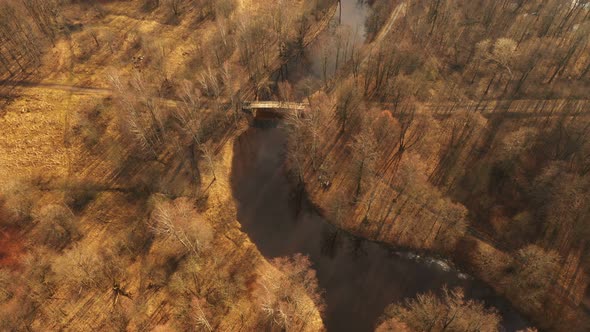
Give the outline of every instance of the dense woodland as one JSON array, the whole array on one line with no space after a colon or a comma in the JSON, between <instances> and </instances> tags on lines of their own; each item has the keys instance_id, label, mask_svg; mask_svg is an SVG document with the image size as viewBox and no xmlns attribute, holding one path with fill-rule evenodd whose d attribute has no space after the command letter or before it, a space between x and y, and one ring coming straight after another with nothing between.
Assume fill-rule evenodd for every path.
<instances>
[{"instance_id":1,"label":"dense woodland","mask_svg":"<svg viewBox=\"0 0 590 332\"><path fill-rule=\"evenodd\" d=\"M542 327L561 330L569 319L574 329L580 326L577 316L587 304L589 210L590 121L587 116L589 86L588 67L590 60L588 49L589 7L585 2L549 1L504 2L500 1L420 1L412 3L377 1L368 23L368 31L375 37L393 9L403 6L406 15L396 23L395 32L374 44L365 61L355 61L354 56L324 91L313 96L311 117L292 119L291 160L294 172L330 217L357 234L396 245L437 252L447 252L511 298L525 311L537 316Z\"/></svg>"},{"instance_id":2,"label":"dense woodland","mask_svg":"<svg viewBox=\"0 0 590 332\"><path fill-rule=\"evenodd\" d=\"M0 119L6 138L0 142L0 287L0 330L98 330L315 331L324 329L321 318L326 306L312 264L305 255L266 259L240 228L229 184L231 143L253 121L241 111L242 102L259 99L308 102L310 108L280 119L288 134L285 163L298 196L306 196L334 225L359 236L391 245L445 257L494 288L543 331L585 331L589 325L590 219L590 3L577 0L494 0L370 1L364 43L352 29L333 24L338 1L156 0L124 1L7 0L0 2ZM388 306L376 327L378 331L499 331L501 318L496 310L466 297L461 289L445 289ZM27 88L43 88L43 80L86 89L77 97L72 88L61 93L53 106L27 94ZM318 72L298 81L294 79L312 57L319 63ZM19 116L41 117L20 132L13 119ZM40 167L52 159L51 152L66 157L57 167ZM34 142L50 145L46 155ZM37 128L50 134L34 138ZM52 119L52 111L64 109Z\"/></svg>"}]
</instances>

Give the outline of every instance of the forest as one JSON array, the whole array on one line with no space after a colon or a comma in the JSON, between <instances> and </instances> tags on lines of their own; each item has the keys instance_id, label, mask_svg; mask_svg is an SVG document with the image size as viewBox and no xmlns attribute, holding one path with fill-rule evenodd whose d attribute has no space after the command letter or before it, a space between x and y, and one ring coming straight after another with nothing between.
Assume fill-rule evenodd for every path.
<instances>
[{"instance_id":1,"label":"forest","mask_svg":"<svg viewBox=\"0 0 590 332\"><path fill-rule=\"evenodd\" d=\"M69 0L0 0L0 331L336 331L481 332L589 331L590 323L590 2L577 0Z\"/></svg>"}]
</instances>

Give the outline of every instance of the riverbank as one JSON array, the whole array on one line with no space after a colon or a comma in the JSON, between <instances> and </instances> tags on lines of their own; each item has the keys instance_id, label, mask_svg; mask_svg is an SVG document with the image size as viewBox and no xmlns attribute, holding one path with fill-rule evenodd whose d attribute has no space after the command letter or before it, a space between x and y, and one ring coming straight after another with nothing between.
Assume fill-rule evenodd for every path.
<instances>
[{"instance_id":1,"label":"riverbank","mask_svg":"<svg viewBox=\"0 0 590 332\"><path fill-rule=\"evenodd\" d=\"M278 269L276 265L270 264L271 257L263 257L257 244L253 243L250 237L245 234L238 218L238 209L233 195L231 178L234 170L233 165L235 161L234 154L234 147L238 138L248 129L243 124L219 147L220 151L216 162L215 173L204 174L203 183L210 183L203 195L207 195L207 205L204 213L212 220L232 220L229 224L224 225L224 236L236 245L236 252L250 251L256 256L260 257L259 266L255 267L259 278L271 275L275 281L285 278L285 272ZM296 294L297 289L285 289L284 292L292 292L291 296L296 297L299 302L297 306L297 314L305 318L305 324L301 327L300 331L321 331L325 329L321 315L321 310L307 294L300 292ZM252 298L256 298L256 287L251 285L255 292L251 294ZM260 310L264 311L264 302L260 300Z\"/></svg>"},{"instance_id":2,"label":"riverbank","mask_svg":"<svg viewBox=\"0 0 590 332\"><path fill-rule=\"evenodd\" d=\"M369 182L363 182L364 189L358 198L353 198L356 182L350 178L351 170L355 170L355 161L351 147L354 143L354 139L343 132L331 120L316 131L329 139L317 141L315 155L322 166L314 167L314 152L306 154L304 161L296 165L289 165L291 172L302 175L306 195L319 212L336 226L361 238L382 243L393 248L402 248L419 253L448 259L461 269L486 283L498 294L506 299L526 317L543 329L558 330L567 325L574 331L583 331L587 317L582 310L556 299L549 294L545 302L530 301L528 290L521 289L515 276L520 266L515 252L506 252L484 238L474 236L465 214L465 227L447 234L443 230L455 221L445 206L452 207L456 204L441 194L436 194L437 199L422 196L426 189L411 192L414 188L404 189L405 186L411 186L424 177L419 172L403 168L412 166L425 167L415 162L422 158L415 153L406 153L397 170L397 176L391 173L379 174ZM393 185L378 179L394 177ZM378 156L377 160L386 160L390 156ZM437 192L436 188L427 186L432 194ZM556 313L560 316L547 315L547 311ZM326 112L335 107L323 106ZM329 98L323 97L322 101L330 103ZM426 186L427 181L423 181L419 186ZM437 209L432 209L431 204L438 205Z\"/></svg>"}]
</instances>

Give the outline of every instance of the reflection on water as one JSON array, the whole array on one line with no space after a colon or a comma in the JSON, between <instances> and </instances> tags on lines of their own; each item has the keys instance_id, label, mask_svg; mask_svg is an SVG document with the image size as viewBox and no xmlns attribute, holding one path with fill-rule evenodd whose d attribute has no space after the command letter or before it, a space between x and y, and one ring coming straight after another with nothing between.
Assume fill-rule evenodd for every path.
<instances>
[{"instance_id":1,"label":"reflection on water","mask_svg":"<svg viewBox=\"0 0 590 332\"><path fill-rule=\"evenodd\" d=\"M365 22L370 12L370 8L364 0L341 0L341 16L338 10L329 27L313 42L306 48L302 57L293 57L287 65L288 82L299 91L314 91L319 89L341 69L351 62L352 57L357 56L365 40L366 29ZM300 99L306 96L297 94L296 98ZM277 72L275 78L280 73ZM286 78L281 75L281 79Z\"/></svg>"},{"instance_id":2,"label":"reflection on water","mask_svg":"<svg viewBox=\"0 0 590 332\"><path fill-rule=\"evenodd\" d=\"M341 3L342 7L342 11L340 25L347 27L363 40L364 40L366 34L365 23L366 19L369 14L369 8L365 0L342 0Z\"/></svg>"},{"instance_id":3,"label":"reflection on water","mask_svg":"<svg viewBox=\"0 0 590 332\"><path fill-rule=\"evenodd\" d=\"M309 256L325 294L326 303L325 324L329 331L372 331L379 317L387 305L429 290L438 291L446 284L450 287L461 286L466 290L467 296L478 298L501 309L507 331L525 327L526 323L486 287L477 281L460 276L442 262L431 259L420 259L415 255L398 253L378 244L357 238L339 230L327 222L310 208L305 208L303 212L296 213L293 192L284 170L284 152L285 136L282 129L267 125L262 127L251 128L235 141L232 180L232 189L238 204L238 219L247 233L265 257L270 258L301 253Z\"/></svg>"}]
</instances>

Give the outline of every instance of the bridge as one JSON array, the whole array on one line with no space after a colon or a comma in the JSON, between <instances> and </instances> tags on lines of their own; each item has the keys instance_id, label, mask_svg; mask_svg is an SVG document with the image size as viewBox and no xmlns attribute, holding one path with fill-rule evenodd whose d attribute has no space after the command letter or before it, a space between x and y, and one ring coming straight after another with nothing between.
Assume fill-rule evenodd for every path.
<instances>
[{"instance_id":1,"label":"bridge","mask_svg":"<svg viewBox=\"0 0 590 332\"><path fill-rule=\"evenodd\" d=\"M242 108L245 110L260 109L273 109L294 110L303 110L310 106L308 103L285 102L283 101L247 101L242 104Z\"/></svg>"},{"instance_id":2,"label":"bridge","mask_svg":"<svg viewBox=\"0 0 590 332\"><path fill-rule=\"evenodd\" d=\"M308 103L287 102L283 101L247 101L242 103L242 110L246 111L256 117L259 110L267 110L271 111L271 112L265 112L265 114L272 114L272 110L273 111L281 110L283 114L292 111L299 112L304 110L310 107Z\"/></svg>"}]
</instances>

